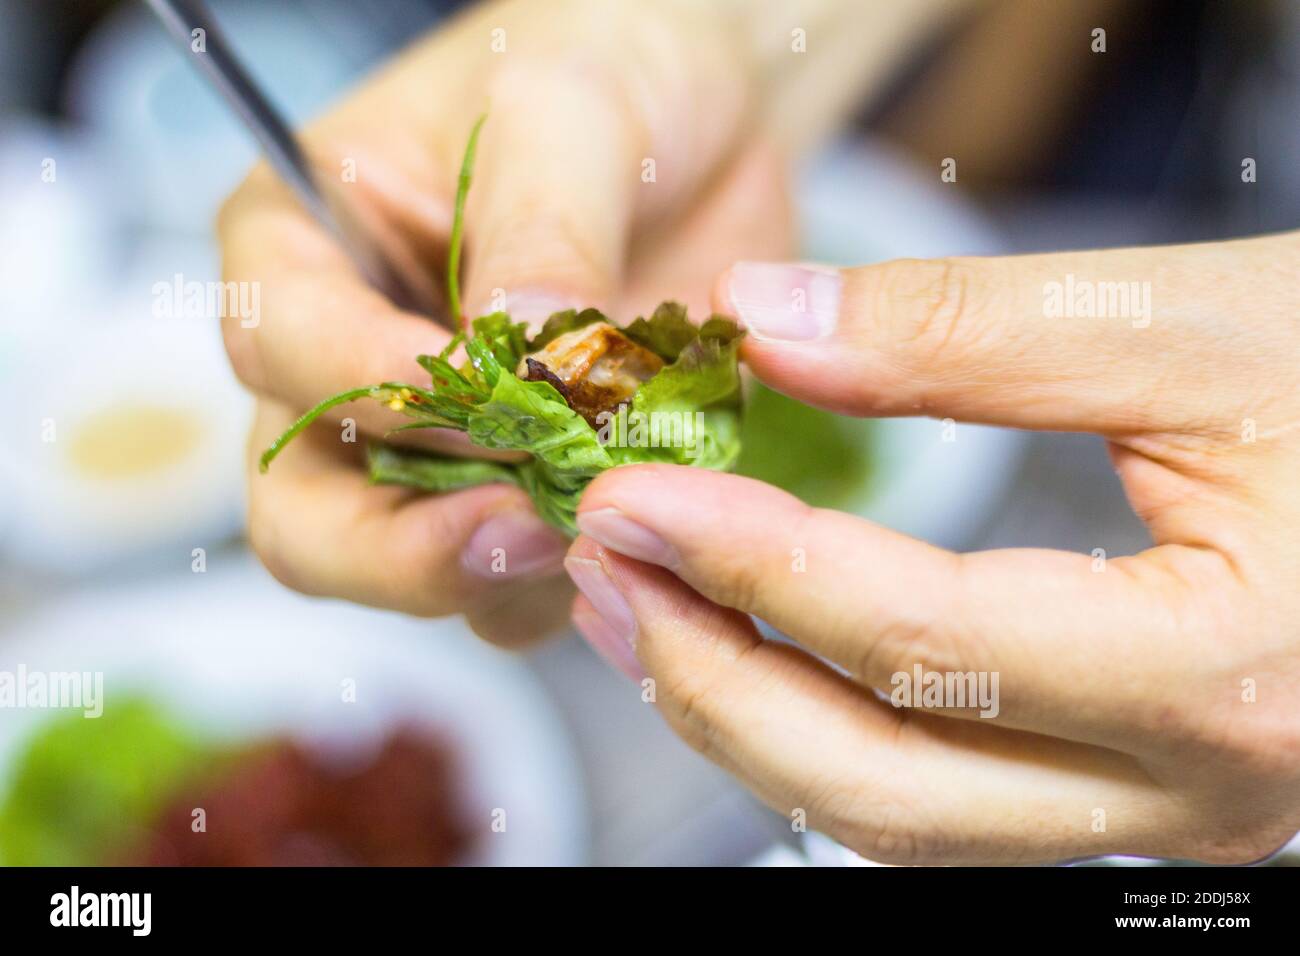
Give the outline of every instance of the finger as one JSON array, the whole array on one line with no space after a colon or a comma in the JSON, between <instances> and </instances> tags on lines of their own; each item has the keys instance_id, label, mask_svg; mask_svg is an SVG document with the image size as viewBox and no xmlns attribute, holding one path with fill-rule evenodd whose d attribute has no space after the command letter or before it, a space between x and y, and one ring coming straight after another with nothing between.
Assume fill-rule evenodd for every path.
<instances>
[{"instance_id":1,"label":"finger","mask_svg":"<svg viewBox=\"0 0 1300 956\"><path fill-rule=\"evenodd\" d=\"M495 107L482 133L474 184L467 207L467 273L465 299L468 318L499 309L536 326L554 311L589 306L606 307L621 282L626 243L634 203L640 134L615 97L590 77L567 67L520 62L506 65L497 75L490 95Z\"/></svg>"},{"instance_id":2,"label":"finger","mask_svg":"<svg viewBox=\"0 0 1300 956\"><path fill-rule=\"evenodd\" d=\"M219 229L223 243L225 281L247 291L245 303L253 307L222 317L223 335L234 367L241 380L253 390L300 410L310 407L329 395L362 385L385 381L424 382L428 377L415 360L416 355L440 351L451 335L427 318L398 310L381 294L368 287L332 239L289 200L281 186L252 179L224 208ZM376 403L358 402L336 410L326 418L335 422L351 417L363 433L378 436L409 421ZM462 436L428 430L401 432L400 441L447 450L464 450L468 444Z\"/></svg>"},{"instance_id":3,"label":"finger","mask_svg":"<svg viewBox=\"0 0 1300 956\"><path fill-rule=\"evenodd\" d=\"M756 259L789 256L795 245L795 226L789 198L787 158L769 143L746 147L684 214L658 227L646 230L633 249L625 289L620 293L618 312L622 316L649 315L660 302L673 299L686 305L690 315L701 321L710 313L710 294L715 277L739 255Z\"/></svg>"},{"instance_id":4,"label":"finger","mask_svg":"<svg viewBox=\"0 0 1300 956\"><path fill-rule=\"evenodd\" d=\"M1096 747L893 708L792 646L764 642L745 616L709 603L668 572L616 555L580 536L565 563L579 588L625 643L630 642L651 680L656 703L674 729L691 745L733 773L778 812L795 818L803 811L809 824L874 860L897 863L1041 862L1111 852L1166 854L1193 828L1185 813L1139 770L1131 758ZM1094 832L1099 807L1105 812L1105 832Z\"/></svg>"},{"instance_id":5,"label":"finger","mask_svg":"<svg viewBox=\"0 0 1300 956\"><path fill-rule=\"evenodd\" d=\"M743 351L754 373L779 390L810 403L851 414L936 416L1022 427L1090 431L1114 435L1157 429L1216 434L1238 434L1242 418L1260 405L1262 395L1283 394L1291 371L1260 330L1274 319L1279 304L1293 312L1300 299L1293 277L1300 254L1300 234L1217 244L1008 257L902 260L848 270L752 263L737 263L715 286L715 308L738 316L751 332Z\"/></svg>"},{"instance_id":6,"label":"finger","mask_svg":"<svg viewBox=\"0 0 1300 956\"><path fill-rule=\"evenodd\" d=\"M1088 556L1041 550L1010 550L957 555L847 515L808 507L791 495L750 479L683 467L638 466L618 469L598 478L584 493L577 520L581 531L614 551L668 568L711 601L758 616L875 689L910 693L917 674L963 675L961 701L943 713L1127 749L1134 744L1134 727L1165 728L1151 739L1168 741L1170 714L1147 689L1217 657L1212 641L1183 620L1184 588L1208 593L1205 583L1222 569L1217 558L1188 548L1175 576L1151 556L1104 562L1101 574Z\"/></svg>"},{"instance_id":7,"label":"finger","mask_svg":"<svg viewBox=\"0 0 1300 956\"><path fill-rule=\"evenodd\" d=\"M634 9L590 3L568 29L577 29L592 42L578 49L568 41L549 47L539 42L518 49L499 65L487 91L492 110L482 135L474 184L467 207L466 308L470 316L501 307L534 324L556 309L587 306L610 308L623 278L630 228L662 221L686 208L730 154L746 119L749 78L716 18L703 11L649 7ZM610 47L612 35L621 39L620 47Z\"/></svg>"},{"instance_id":8,"label":"finger","mask_svg":"<svg viewBox=\"0 0 1300 956\"><path fill-rule=\"evenodd\" d=\"M491 588L465 610L466 621L478 636L496 645L514 650L524 648L541 640L564 632L568 626L574 588L565 575L561 573L544 577L519 579Z\"/></svg>"},{"instance_id":9,"label":"finger","mask_svg":"<svg viewBox=\"0 0 1300 956\"><path fill-rule=\"evenodd\" d=\"M644 672L630 645L619 633L604 620L589 599L579 593L572 601L571 617L575 628L593 650L611 666L633 681L639 683L645 678Z\"/></svg>"},{"instance_id":10,"label":"finger","mask_svg":"<svg viewBox=\"0 0 1300 956\"><path fill-rule=\"evenodd\" d=\"M301 451L264 475L256 469L257 454L293 417L288 408L261 402L251 438L249 474L249 529L253 548L278 580L305 593L334 596L418 615L437 616L481 606L485 617L501 603L500 589L514 583L541 579L558 574L567 541L537 517L523 491L508 485L488 485L447 495L429 496L398 488L370 486L357 464L340 455L335 441L304 433Z\"/></svg>"}]
</instances>

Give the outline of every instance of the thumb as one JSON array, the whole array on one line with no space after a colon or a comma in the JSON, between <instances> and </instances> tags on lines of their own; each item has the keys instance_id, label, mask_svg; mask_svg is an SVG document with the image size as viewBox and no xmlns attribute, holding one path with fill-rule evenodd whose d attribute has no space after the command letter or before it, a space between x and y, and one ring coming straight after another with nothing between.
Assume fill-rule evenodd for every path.
<instances>
[{"instance_id":1,"label":"thumb","mask_svg":"<svg viewBox=\"0 0 1300 956\"><path fill-rule=\"evenodd\" d=\"M615 107L615 101L578 72L560 69L504 70L494 83L492 113L483 131L477 172L467 208L466 319L501 309L535 327L553 312L569 308L608 307L619 287L635 195L637 134Z\"/></svg>"},{"instance_id":2,"label":"thumb","mask_svg":"<svg viewBox=\"0 0 1300 956\"><path fill-rule=\"evenodd\" d=\"M1300 296L1276 265L1280 254L1296 260L1298 245L1294 235L1214 244L1007 257L900 260L844 270L803 264L737 263L714 284L714 309L737 317L750 333L743 346L745 359L757 376L778 390L814 405L854 415L930 415L1018 427L1120 433L1160 429L1236 428L1264 387L1282 386L1286 373L1268 323L1300 303Z\"/></svg>"}]
</instances>

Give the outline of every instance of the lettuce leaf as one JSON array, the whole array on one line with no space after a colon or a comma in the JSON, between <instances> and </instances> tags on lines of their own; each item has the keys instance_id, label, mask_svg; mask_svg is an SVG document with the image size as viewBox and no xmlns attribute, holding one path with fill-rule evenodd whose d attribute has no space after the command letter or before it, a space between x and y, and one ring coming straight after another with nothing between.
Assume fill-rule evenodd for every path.
<instances>
[{"instance_id":1,"label":"lettuce leaf","mask_svg":"<svg viewBox=\"0 0 1300 956\"><path fill-rule=\"evenodd\" d=\"M696 339L699 329L689 321L686 308L678 302L667 301L659 305L649 319L638 318L622 331L635 342L656 353L666 362L674 362L688 345Z\"/></svg>"},{"instance_id":2,"label":"lettuce leaf","mask_svg":"<svg viewBox=\"0 0 1300 956\"><path fill-rule=\"evenodd\" d=\"M495 482L519 483L516 469L496 462L439 455L375 443L368 450L369 476L373 484L406 486L433 493L445 493Z\"/></svg>"},{"instance_id":3,"label":"lettuce leaf","mask_svg":"<svg viewBox=\"0 0 1300 956\"><path fill-rule=\"evenodd\" d=\"M263 454L263 471L289 441L319 415L343 402L366 398L382 402L412 419L401 429L434 427L462 429L481 448L526 452L532 459L521 464L471 460L382 445L372 446L368 459L373 483L402 485L433 493L444 493L491 482L512 482L529 493L543 519L570 535L576 535L575 516L583 489L599 473L623 464L661 462L724 470L734 467L740 451L740 381L737 356L741 333L733 321L715 316L699 328L689 323L681 306L669 302L635 324L641 341L654 343L660 354L675 352L674 360L641 386L630 402L598 430L571 408L557 389L547 382L521 380L514 371L520 359L562 333L605 318L597 311L557 313L536 337L527 340L523 325L498 312L476 320L465 347L469 360L457 369L444 355L418 357L431 379L429 387L393 382L355 389L325 401L297 422Z\"/></svg>"},{"instance_id":4,"label":"lettuce leaf","mask_svg":"<svg viewBox=\"0 0 1300 956\"><path fill-rule=\"evenodd\" d=\"M515 373L522 359L569 332L608 319L596 309L555 312L531 340L525 325L498 311L473 320L469 336L458 332L438 355L421 355L416 360L431 378L428 387L393 381L351 390L324 400L300 418L262 454L262 472L293 438L324 413L341 404L364 398L379 401L412 420L401 428L451 428L466 432L474 443L484 448L527 452L531 459L517 464L466 460L378 445L370 449L370 473L373 483L403 485L438 494L490 482L512 482L527 491L544 519L570 535L576 535L575 513L585 486L603 471L622 464L664 462L723 470L733 468L740 454L740 385L737 353L742 333L732 320L715 316L697 328L680 303L664 301L649 318L639 317L622 331L629 339L658 355L667 364L637 390L632 399L597 429L569 406L564 396L550 382L521 380ZM469 187L480 120L473 129L461 168L448 264L448 289L454 317L460 318L457 276L465 195ZM467 359L457 367L451 357L463 346Z\"/></svg>"},{"instance_id":5,"label":"lettuce leaf","mask_svg":"<svg viewBox=\"0 0 1300 956\"><path fill-rule=\"evenodd\" d=\"M651 432L649 445L632 441L617 442L621 463L656 461L724 470L733 468L740 454L740 407L741 399L738 353L741 334L736 325L728 319L712 318L681 349L676 359L638 389L626 418L634 429L638 421ZM656 415L660 424L658 439L654 436ZM679 429L665 439L664 429Z\"/></svg>"},{"instance_id":6,"label":"lettuce leaf","mask_svg":"<svg viewBox=\"0 0 1300 956\"><path fill-rule=\"evenodd\" d=\"M0 805L0 866L82 866L103 864L140 830L147 827L176 787L211 764L211 748L148 699L132 693L118 701L99 718L86 720L81 713L59 715L40 727L14 759L10 783Z\"/></svg>"}]
</instances>

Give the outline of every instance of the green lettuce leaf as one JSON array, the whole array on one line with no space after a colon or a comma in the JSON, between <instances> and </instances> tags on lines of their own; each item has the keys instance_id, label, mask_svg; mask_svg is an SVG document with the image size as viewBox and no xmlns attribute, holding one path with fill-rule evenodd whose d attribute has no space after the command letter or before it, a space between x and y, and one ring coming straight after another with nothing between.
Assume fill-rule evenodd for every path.
<instances>
[{"instance_id":1,"label":"green lettuce leaf","mask_svg":"<svg viewBox=\"0 0 1300 956\"><path fill-rule=\"evenodd\" d=\"M624 334L637 343L654 352L667 362L674 362L686 346L696 339L699 329L689 320L685 306L677 302L667 301L659 305L648 319L640 317L623 329Z\"/></svg>"},{"instance_id":2,"label":"green lettuce leaf","mask_svg":"<svg viewBox=\"0 0 1300 956\"><path fill-rule=\"evenodd\" d=\"M373 484L406 486L433 493L445 493L495 482L519 483L517 468L491 461L443 456L375 443L368 450L369 476Z\"/></svg>"},{"instance_id":3,"label":"green lettuce leaf","mask_svg":"<svg viewBox=\"0 0 1300 956\"><path fill-rule=\"evenodd\" d=\"M575 515L580 494L590 480L616 463L588 422L569 407L557 390L547 382L523 381L503 369L491 396L470 419L468 432L472 442L486 448L529 452L534 460L518 468L519 482L532 498L544 520L572 535L576 535Z\"/></svg>"},{"instance_id":4,"label":"green lettuce leaf","mask_svg":"<svg viewBox=\"0 0 1300 956\"><path fill-rule=\"evenodd\" d=\"M525 452L531 457L523 463L478 462L380 446L370 452L370 475L375 484L400 484L437 494L494 481L513 481L529 494L544 519L572 536L577 533L574 518L585 485L603 471L622 464L664 462L721 470L733 468L740 453L740 386L737 351L742 334L733 321L716 316L697 328L680 303L666 302L621 330L633 341L658 355L667 364L637 390L631 401L596 429L569 406L564 397L550 382L521 380L515 373L522 359L567 333L607 318L595 308L554 313L538 334L529 340L526 326L500 311L474 319L469 336L458 332L438 355L420 355L416 361L431 376L428 387L394 381L351 390L324 400L294 423L261 457L263 472L291 439L332 408L364 397L381 402L412 420L402 428L452 428L466 432L475 444L491 449ZM448 286L455 314L460 313L456 284L465 194L469 187L480 120L475 126L462 164L449 257ZM451 358L462 346L467 359L457 367Z\"/></svg>"},{"instance_id":5,"label":"green lettuce leaf","mask_svg":"<svg viewBox=\"0 0 1300 956\"><path fill-rule=\"evenodd\" d=\"M487 344L498 364L513 370L530 348L527 338L526 324L513 322L507 313L495 312L474 320L472 324L475 339Z\"/></svg>"},{"instance_id":6,"label":"green lettuce leaf","mask_svg":"<svg viewBox=\"0 0 1300 956\"><path fill-rule=\"evenodd\" d=\"M708 321L681 349L677 359L640 387L626 413L620 416L619 428L624 430L615 444L620 463L655 461L724 470L732 469L740 454L740 382L737 353L742 334L733 321L716 317Z\"/></svg>"},{"instance_id":7,"label":"green lettuce leaf","mask_svg":"<svg viewBox=\"0 0 1300 956\"><path fill-rule=\"evenodd\" d=\"M663 352L676 350L676 358L640 387L630 403L596 429L569 406L559 391L548 382L522 380L513 373L520 357L538 349L545 336L580 327L577 314L559 313L556 321L531 341L523 337L523 325L498 312L474 321L474 335L464 342L469 361L456 369L444 355L418 357L432 381L428 387L391 382L347 392L321 403L286 432L263 456L264 467L315 417L345 401L367 398L385 403L412 419L404 428L457 428L483 448L529 453L531 460L520 463L478 461L380 445L371 448L369 462L372 483L404 485L433 493L444 493L491 482L512 482L528 492L543 518L569 535L576 535L575 516L583 489L596 476L615 465L660 462L723 470L733 469L740 452L740 380L737 355L742 333L731 320L714 317L698 328L692 324L686 341L679 328L684 314L672 304L639 321L643 341L654 341Z\"/></svg>"},{"instance_id":8,"label":"green lettuce leaf","mask_svg":"<svg viewBox=\"0 0 1300 956\"><path fill-rule=\"evenodd\" d=\"M0 866L89 866L104 864L140 831L147 827L176 787L207 766L212 758L210 748L145 697L123 697L97 719L86 719L79 713L56 716L37 730L14 760L11 781L0 807Z\"/></svg>"}]
</instances>

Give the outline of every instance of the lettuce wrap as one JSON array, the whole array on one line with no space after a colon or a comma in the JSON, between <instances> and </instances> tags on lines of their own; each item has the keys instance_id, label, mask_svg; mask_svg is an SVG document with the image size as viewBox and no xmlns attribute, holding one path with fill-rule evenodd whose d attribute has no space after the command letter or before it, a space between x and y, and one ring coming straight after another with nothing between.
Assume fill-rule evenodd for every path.
<instances>
[{"instance_id":1,"label":"lettuce wrap","mask_svg":"<svg viewBox=\"0 0 1300 956\"><path fill-rule=\"evenodd\" d=\"M407 486L439 494L491 482L511 482L526 491L547 523L576 536L575 514L584 487L603 471L624 464L661 462L730 471L739 457L741 400L737 353L742 333L732 320L715 315L697 327L680 304L667 302L620 330L596 309L558 311L536 335L501 311L473 319L467 332L457 333L439 355L419 355L417 361L430 377L429 384L386 382L350 390L324 400L296 421L260 458L263 473L288 442L329 409L359 399L377 400L412 420L398 429L445 428L465 432L473 443L487 449L528 453L530 459L517 463L458 458L379 443L367 450L371 482ZM452 315L460 317L458 274L464 202L470 181L481 118L470 135L460 176L449 254L447 288ZM458 365L453 360L463 346L465 357Z\"/></svg>"}]
</instances>

